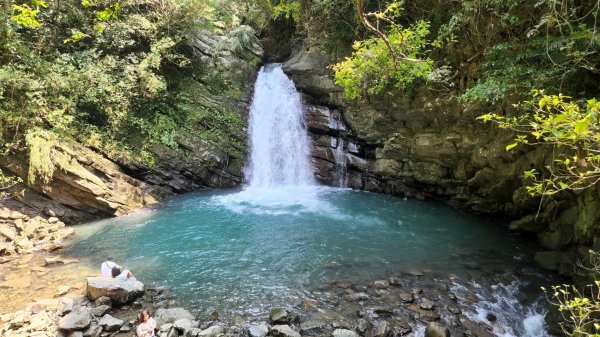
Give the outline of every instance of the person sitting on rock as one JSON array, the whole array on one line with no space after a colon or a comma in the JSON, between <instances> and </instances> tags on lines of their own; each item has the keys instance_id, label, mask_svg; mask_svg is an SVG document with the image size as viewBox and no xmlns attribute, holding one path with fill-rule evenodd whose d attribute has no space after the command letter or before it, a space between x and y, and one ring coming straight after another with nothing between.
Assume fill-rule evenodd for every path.
<instances>
[{"instance_id":1,"label":"person sitting on rock","mask_svg":"<svg viewBox=\"0 0 600 337\"><path fill-rule=\"evenodd\" d=\"M123 267L119 265L114 262L112 257L107 257L105 261L101 264L101 276L103 277L114 278L121 281L125 281L129 278L134 278L133 274L127 269L123 270Z\"/></svg>"},{"instance_id":2,"label":"person sitting on rock","mask_svg":"<svg viewBox=\"0 0 600 337\"><path fill-rule=\"evenodd\" d=\"M150 317L150 315L147 309L145 309L138 313L138 320L139 324L136 330L137 337L155 337L155 331L157 324L154 318Z\"/></svg>"}]
</instances>

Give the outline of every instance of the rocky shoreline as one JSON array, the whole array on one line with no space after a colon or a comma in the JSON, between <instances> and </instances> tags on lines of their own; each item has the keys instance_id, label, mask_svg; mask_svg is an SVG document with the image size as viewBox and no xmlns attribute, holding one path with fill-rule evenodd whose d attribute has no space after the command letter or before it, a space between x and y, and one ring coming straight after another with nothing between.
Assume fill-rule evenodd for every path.
<instances>
[{"instance_id":1,"label":"rocky shoreline","mask_svg":"<svg viewBox=\"0 0 600 337\"><path fill-rule=\"evenodd\" d=\"M476 322L466 314L480 299L475 293L468 294L458 291L458 284L468 282L453 275L441 278L430 271L409 270L386 278L363 283L356 283L342 279L325 285L309 294L297 303L290 303L289 307L277 307L268 312L242 317L221 317L215 312L200 318L182 307L167 289L146 288L141 282L131 280L124 282L98 277L88 277L85 286L66 286L56 292L53 298L35 300L24 309L12 313L0 315L0 335L9 337L18 336L80 336L84 337L133 336L136 325L136 313L143 308L149 309L158 324L157 337L267 337L333 336L338 337L380 337L419 336L432 337L465 336L491 337L503 328L498 323L494 314L487 315L486 322ZM497 283L509 283L514 279L511 272L493 275L482 275L477 281L481 287L493 289ZM80 280L86 274L76 274Z\"/></svg>"}]
</instances>

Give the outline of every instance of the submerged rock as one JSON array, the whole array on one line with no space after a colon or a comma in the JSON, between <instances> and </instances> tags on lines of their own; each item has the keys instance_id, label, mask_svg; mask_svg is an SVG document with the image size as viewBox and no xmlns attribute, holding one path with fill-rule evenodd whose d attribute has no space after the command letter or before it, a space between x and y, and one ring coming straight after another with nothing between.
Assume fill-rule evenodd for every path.
<instances>
[{"instance_id":1,"label":"submerged rock","mask_svg":"<svg viewBox=\"0 0 600 337\"><path fill-rule=\"evenodd\" d=\"M436 322L430 322L427 326L427 327L425 331L425 337L450 337L450 333L449 329Z\"/></svg>"}]
</instances>

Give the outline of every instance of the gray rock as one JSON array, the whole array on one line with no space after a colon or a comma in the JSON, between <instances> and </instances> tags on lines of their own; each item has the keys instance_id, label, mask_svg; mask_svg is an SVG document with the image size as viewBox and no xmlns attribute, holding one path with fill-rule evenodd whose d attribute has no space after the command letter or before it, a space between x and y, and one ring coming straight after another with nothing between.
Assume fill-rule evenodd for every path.
<instances>
[{"instance_id":1,"label":"gray rock","mask_svg":"<svg viewBox=\"0 0 600 337\"><path fill-rule=\"evenodd\" d=\"M95 300L94 303L96 305L105 305L112 306L112 301L109 297L103 296Z\"/></svg>"},{"instance_id":2,"label":"gray rock","mask_svg":"<svg viewBox=\"0 0 600 337\"><path fill-rule=\"evenodd\" d=\"M58 304L57 313L59 316L63 316L69 313L73 310L74 304L74 300L68 297L62 297L59 303Z\"/></svg>"},{"instance_id":3,"label":"gray rock","mask_svg":"<svg viewBox=\"0 0 600 337\"><path fill-rule=\"evenodd\" d=\"M109 331L110 332L119 330L119 328L123 325L124 321L114 317L108 314L107 314L98 320L98 325L102 326L105 331Z\"/></svg>"},{"instance_id":4,"label":"gray rock","mask_svg":"<svg viewBox=\"0 0 600 337\"><path fill-rule=\"evenodd\" d=\"M73 331L69 333L67 337L84 337L84 333L80 331ZM31 336L29 337L33 337L35 336Z\"/></svg>"},{"instance_id":5,"label":"gray rock","mask_svg":"<svg viewBox=\"0 0 600 337\"><path fill-rule=\"evenodd\" d=\"M87 307L83 307L78 309L67 314L59 319L58 326L60 329L67 330L83 330L89 327L91 322L92 318L90 311Z\"/></svg>"},{"instance_id":6,"label":"gray rock","mask_svg":"<svg viewBox=\"0 0 600 337\"><path fill-rule=\"evenodd\" d=\"M359 335L355 332L351 330L343 329L336 329L333 333L333 337L359 337Z\"/></svg>"},{"instance_id":7,"label":"gray rock","mask_svg":"<svg viewBox=\"0 0 600 337\"><path fill-rule=\"evenodd\" d=\"M303 321L300 325L300 333L303 335L323 335L327 332L331 332L333 330L330 324L324 320L320 319L308 319L310 320Z\"/></svg>"},{"instance_id":8,"label":"gray rock","mask_svg":"<svg viewBox=\"0 0 600 337\"><path fill-rule=\"evenodd\" d=\"M272 324L286 324L290 322L290 314L286 309L280 308L275 308L271 310L270 315L270 320Z\"/></svg>"},{"instance_id":9,"label":"gray rock","mask_svg":"<svg viewBox=\"0 0 600 337\"><path fill-rule=\"evenodd\" d=\"M84 330L83 332L83 336L86 337L98 337L101 335L102 331L102 327L97 324L96 322L92 322L88 328L89 329Z\"/></svg>"},{"instance_id":10,"label":"gray rock","mask_svg":"<svg viewBox=\"0 0 600 337\"><path fill-rule=\"evenodd\" d=\"M198 328L199 324L199 322L183 318L184 319L179 319L174 322L173 325L179 331L184 333L188 330L194 328Z\"/></svg>"},{"instance_id":11,"label":"gray rock","mask_svg":"<svg viewBox=\"0 0 600 337\"><path fill-rule=\"evenodd\" d=\"M372 327L365 332L365 337L386 337L390 331L390 324L386 321L377 321L375 322L374 322Z\"/></svg>"},{"instance_id":12,"label":"gray rock","mask_svg":"<svg viewBox=\"0 0 600 337\"><path fill-rule=\"evenodd\" d=\"M119 332L128 332L132 330L133 329L133 325L129 322L125 322L119 329Z\"/></svg>"},{"instance_id":13,"label":"gray rock","mask_svg":"<svg viewBox=\"0 0 600 337\"><path fill-rule=\"evenodd\" d=\"M91 313L96 317L100 317L102 316L111 310L111 306L105 305L100 305L91 309Z\"/></svg>"},{"instance_id":14,"label":"gray rock","mask_svg":"<svg viewBox=\"0 0 600 337\"><path fill-rule=\"evenodd\" d=\"M225 334L225 328L222 326L213 326L199 332L197 336L200 337L215 337L221 334Z\"/></svg>"},{"instance_id":15,"label":"gray rock","mask_svg":"<svg viewBox=\"0 0 600 337\"><path fill-rule=\"evenodd\" d=\"M389 286L390 285L388 281L386 280L376 280L374 283L374 287L377 289L387 289Z\"/></svg>"},{"instance_id":16,"label":"gray rock","mask_svg":"<svg viewBox=\"0 0 600 337\"><path fill-rule=\"evenodd\" d=\"M100 277L88 277L87 282L86 295L90 300L94 301L104 296L109 297L113 303L124 304L128 303L143 295L145 289L144 284L134 279L129 279L126 281L119 281L115 279Z\"/></svg>"},{"instance_id":17,"label":"gray rock","mask_svg":"<svg viewBox=\"0 0 600 337\"><path fill-rule=\"evenodd\" d=\"M366 319L362 318L358 321L358 323L356 329L360 332L364 334L365 332L373 326L372 322Z\"/></svg>"},{"instance_id":18,"label":"gray rock","mask_svg":"<svg viewBox=\"0 0 600 337\"><path fill-rule=\"evenodd\" d=\"M237 325L234 325L230 326L225 335L225 337L248 337L248 331L241 326Z\"/></svg>"},{"instance_id":19,"label":"gray rock","mask_svg":"<svg viewBox=\"0 0 600 337\"><path fill-rule=\"evenodd\" d=\"M409 293L401 293L398 295L401 301L405 303L410 303L414 302L414 295Z\"/></svg>"},{"instance_id":20,"label":"gray rock","mask_svg":"<svg viewBox=\"0 0 600 337\"><path fill-rule=\"evenodd\" d=\"M248 329L249 336L252 337L264 337L268 334L269 330L269 328L266 324L262 323L258 324L251 324Z\"/></svg>"},{"instance_id":21,"label":"gray rock","mask_svg":"<svg viewBox=\"0 0 600 337\"><path fill-rule=\"evenodd\" d=\"M159 331L164 332L169 331L173 326L173 324L172 323L168 323L166 324L160 325Z\"/></svg>"},{"instance_id":22,"label":"gray rock","mask_svg":"<svg viewBox=\"0 0 600 337\"><path fill-rule=\"evenodd\" d=\"M432 310L434 306L434 305L433 301L425 299L419 305L420 308L426 310Z\"/></svg>"},{"instance_id":23,"label":"gray rock","mask_svg":"<svg viewBox=\"0 0 600 337\"><path fill-rule=\"evenodd\" d=\"M347 295L347 299L350 301L360 301L367 300L369 297L369 295L363 292L357 292L359 293L354 293Z\"/></svg>"},{"instance_id":24,"label":"gray rock","mask_svg":"<svg viewBox=\"0 0 600 337\"><path fill-rule=\"evenodd\" d=\"M198 328L191 328L185 332L184 337L195 337L199 336L199 335L202 330ZM175 330L174 328L171 330ZM161 329L162 331L162 328Z\"/></svg>"},{"instance_id":25,"label":"gray rock","mask_svg":"<svg viewBox=\"0 0 600 337\"><path fill-rule=\"evenodd\" d=\"M450 333L449 329L436 322L430 322L427 326L425 332L425 337L450 337Z\"/></svg>"},{"instance_id":26,"label":"gray rock","mask_svg":"<svg viewBox=\"0 0 600 337\"><path fill-rule=\"evenodd\" d=\"M275 337L301 337L300 333L294 330L288 325L276 325L271 328L271 334Z\"/></svg>"},{"instance_id":27,"label":"gray rock","mask_svg":"<svg viewBox=\"0 0 600 337\"><path fill-rule=\"evenodd\" d=\"M393 322L392 321L390 328L390 333L389 331L388 337L396 337L403 336L411 332L412 330L411 325L406 322L401 320L397 320Z\"/></svg>"},{"instance_id":28,"label":"gray rock","mask_svg":"<svg viewBox=\"0 0 600 337\"><path fill-rule=\"evenodd\" d=\"M182 308L171 308L167 309L161 308L155 312L154 317L157 322L157 326L161 327L165 324L169 323L173 323L180 319L187 319L193 321L195 318L190 312Z\"/></svg>"}]
</instances>

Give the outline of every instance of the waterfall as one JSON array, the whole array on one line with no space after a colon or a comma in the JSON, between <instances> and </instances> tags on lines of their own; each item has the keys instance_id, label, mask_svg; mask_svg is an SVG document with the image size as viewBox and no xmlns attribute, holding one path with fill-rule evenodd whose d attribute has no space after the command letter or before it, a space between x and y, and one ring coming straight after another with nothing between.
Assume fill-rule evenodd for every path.
<instances>
[{"instance_id":1,"label":"waterfall","mask_svg":"<svg viewBox=\"0 0 600 337\"><path fill-rule=\"evenodd\" d=\"M256 82L252 104L250 109L249 128L249 137L251 149L250 160L245 170L246 178L251 188L267 188L287 186L309 186L314 184L314 179L310 162L310 146L309 139L305 125L302 102L293 82L286 75L278 64L270 64L261 68Z\"/></svg>"}]
</instances>

